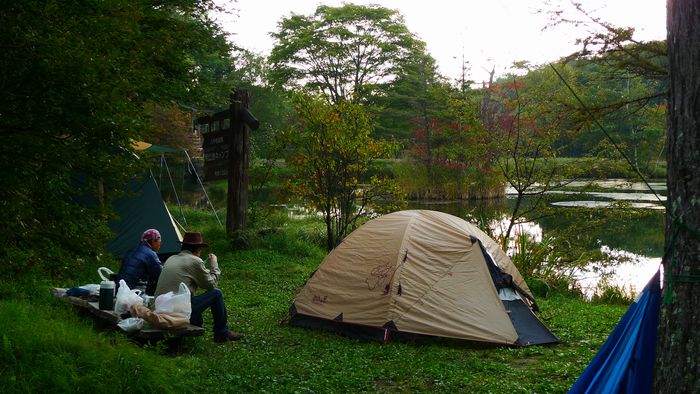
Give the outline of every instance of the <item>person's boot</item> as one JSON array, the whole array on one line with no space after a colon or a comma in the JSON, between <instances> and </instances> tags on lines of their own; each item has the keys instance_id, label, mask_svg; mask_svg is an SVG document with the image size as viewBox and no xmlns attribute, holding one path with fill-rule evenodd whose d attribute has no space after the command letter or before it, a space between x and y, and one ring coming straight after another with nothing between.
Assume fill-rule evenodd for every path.
<instances>
[{"instance_id":1,"label":"person's boot","mask_svg":"<svg viewBox=\"0 0 700 394\"><path fill-rule=\"evenodd\" d=\"M215 336L214 338L214 342L221 343L221 342L236 341L240 340L243 336L243 334L230 331L227 334L219 336Z\"/></svg>"}]
</instances>

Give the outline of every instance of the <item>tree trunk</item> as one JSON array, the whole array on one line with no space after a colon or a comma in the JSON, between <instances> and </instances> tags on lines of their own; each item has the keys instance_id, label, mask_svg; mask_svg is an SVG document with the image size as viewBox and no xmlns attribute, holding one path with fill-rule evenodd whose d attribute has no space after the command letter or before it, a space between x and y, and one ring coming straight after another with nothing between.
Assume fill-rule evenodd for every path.
<instances>
[{"instance_id":1,"label":"tree trunk","mask_svg":"<svg viewBox=\"0 0 700 394\"><path fill-rule=\"evenodd\" d=\"M670 79L670 92L668 106L667 138L668 143L667 162L668 203L666 214L665 239L667 253L664 262L664 296L661 309L657 348L657 358L654 391L660 393L700 393L700 338L697 334L700 330L700 135L700 8L700 2L691 0L667 0L667 39Z\"/></svg>"}]
</instances>

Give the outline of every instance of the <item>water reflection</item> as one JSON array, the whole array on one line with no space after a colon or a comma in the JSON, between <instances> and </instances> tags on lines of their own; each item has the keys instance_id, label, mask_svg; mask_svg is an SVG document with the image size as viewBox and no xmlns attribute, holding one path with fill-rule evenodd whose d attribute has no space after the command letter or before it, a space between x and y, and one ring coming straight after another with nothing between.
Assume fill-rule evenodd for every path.
<instances>
[{"instance_id":1,"label":"water reflection","mask_svg":"<svg viewBox=\"0 0 700 394\"><path fill-rule=\"evenodd\" d=\"M666 197L661 195L657 195L649 193L640 193L608 192L588 192L558 191L550 191L545 194L576 195L583 195L597 198L614 200L619 201L656 201L661 202L666 201Z\"/></svg>"},{"instance_id":2,"label":"water reflection","mask_svg":"<svg viewBox=\"0 0 700 394\"><path fill-rule=\"evenodd\" d=\"M649 187L645 183L641 182L632 181L624 179L608 179L610 180L579 181L567 182L564 186L573 188L596 187L607 189L619 189L641 191L648 191ZM651 188L656 191L666 191L667 187L665 181L653 181L648 183Z\"/></svg>"},{"instance_id":3,"label":"water reflection","mask_svg":"<svg viewBox=\"0 0 700 394\"><path fill-rule=\"evenodd\" d=\"M593 208L611 208L619 206L613 202L609 201L583 201L559 201L550 203L551 205L561 207L570 207ZM636 202L626 204L631 208L640 209L646 209L665 210L665 207L662 205L652 203Z\"/></svg>"},{"instance_id":4,"label":"water reflection","mask_svg":"<svg viewBox=\"0 0 700 394\"><path fill-rule=\"evenodd\" d=\"M623 263L613 268L605 269L601 271L579 270L575 272L575 277L583 292L590 297L594 294L602 278L606 278L608 284L622 289L629 294L639 294L644 287L657 271L661 264L661 257L648 257L624 251L609 248L605 246L601 249L605 253L628 259L628 262Z\"/></svg>"}]
</instances>

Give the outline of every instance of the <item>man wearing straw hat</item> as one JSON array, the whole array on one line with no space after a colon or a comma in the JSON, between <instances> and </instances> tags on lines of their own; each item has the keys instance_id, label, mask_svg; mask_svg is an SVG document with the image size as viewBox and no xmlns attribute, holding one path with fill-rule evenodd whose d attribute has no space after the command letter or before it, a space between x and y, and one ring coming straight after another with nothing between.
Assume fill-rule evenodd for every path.
<instances>
[{"instance_id":1,"label":"man wearing straw hat","mask_svg":"<svg viewBox=\"0 0 700 394\"><path fill-rule=\"evenodd\" d=\"M206 268L204 262L201 258L202 248L210 246L202 240L201 232L186 232L183 238L181 252L167 259L160 276L155 293L156 297L170 291L177 292L181 282L186 284L192 296L191 300L192 312L190 319L191 325L203 326L203 320L202 313L207 309L211 309L214 323L214 341L219 342L235 341L240 339L243 335L231 331L227 324L227 314L222 291L217 287L221 272L219 268L216 255L210 253L208 257L210 268ZM206 291L202 294L195 295L199 287Z\"/></svg>"}]
</instances>

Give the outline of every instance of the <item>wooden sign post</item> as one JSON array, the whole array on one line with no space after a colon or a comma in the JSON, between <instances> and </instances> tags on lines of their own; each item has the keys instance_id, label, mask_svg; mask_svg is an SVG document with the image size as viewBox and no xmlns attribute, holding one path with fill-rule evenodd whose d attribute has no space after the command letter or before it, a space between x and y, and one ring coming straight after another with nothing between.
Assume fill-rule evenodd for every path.
<instances>
[{"instance_id":1,"label":"wooden sign post","mask_svg":"<svg viewBox=\"0 0 700 394\"><path fill-rule=\"evenodd\" d=\"M229 109L197 119L197 124L206 125L202 131L204 158L204 181L227 179L228 183L226 231L230 238L240 238L240 234L247 228L247 220L250 150L250 130L256 130L259 126L259 121L249 112L250 97L249 92L242 90L233 93L230 97L230 104Z\"/></svg>"},{"instance_id":2,"label":"wooden sign post","mask_svg":"<svg viewBox=\"0 0 700 394\"><path fill-rule=\"evenodd\" d=\"M227 235L238 238L238 234L247 228L247 216L249 176L248 172L250 157L250 132L246 124L242 121L241 110L249 106L250 97L247 91L236 91L232 97L230 110L232 117L233 142L231 146L231 160L229 160L227 206Z\"/></svg>"}]
</instances>

